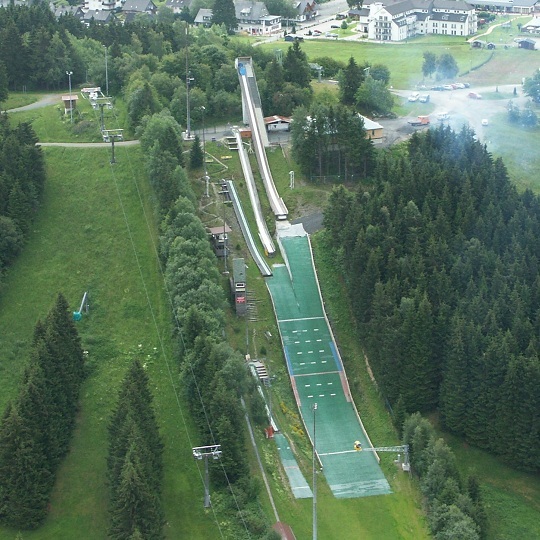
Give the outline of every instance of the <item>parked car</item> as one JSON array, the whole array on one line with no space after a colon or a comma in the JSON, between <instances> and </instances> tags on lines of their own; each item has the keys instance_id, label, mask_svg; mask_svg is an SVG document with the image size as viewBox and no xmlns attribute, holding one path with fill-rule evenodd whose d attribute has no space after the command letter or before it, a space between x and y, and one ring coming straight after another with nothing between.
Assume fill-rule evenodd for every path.
<instances>
[{"instance_id":1,"label":"parked car","mask_svg":"<svg viewBox=\"0 0 540 540\"><path fill-rule=\"evenodd\" d=\"M468 97L472 99L482 99L482 95L476 92L469 92Z\"/></svg>"},{"instance_id":2,"label":"parked car","mask_svg":"<svg viewBox=\"0 0 540 540\"><path fill-rule=\"evenodd\" d=\"M437 120L442 122L450 119L450 114L449 116L448 112L441 112L437 114Z\"/></svg>"},{"instance_id":3,"label":"parked car","mask_svg":"<svg viewBox=\"0 0 540 540\"><path fill-rule=\"evenodd\" d=\"M338 25L331 25L331 27L329 28L334 29L338 29L341 27Z\"/></svg>"},{"instance_id":4,"label":"parked car","mask_svg":"<svg viewBox=\"0 0 540 540\"><path fill-rule=\"evenodd\" d=\"M333 38L337 39L339 37L338 34L329 32L326 32L325 37L329 38Z\"/></svg>"},{"instance_id":5,"label":"parked car","mask_svg":"<svg viewBox=\"0 0 540 540\"><path fill-rule=\"evenodd\" d=\"M481 123L483 127L484 126L488 126L489 124L489 123L488 119L482 119Z\"/></svg>"},{"instance_id":6,"label":"parked car","mask_svg":"<svg viewBox=\"0 0 540 540\"><path fill-rule=\"evenodd\" d=\"M408 101L411 102L415 102L419 100L420 94L416 92L416 93L411 94L408 98Z\"/></svg>"},{"instance_id":7,"label":"parked car","mask_svg":"<svg viewBox=\"0 0 540 540\"><path fill-rule=\"evenodd\" d=\"M316 29L314 30L313 31L313 35L321 35L322 33L322 31L317 29Z\"/></svg>"},{"instance_id":8,"label":"parked car","mask_svg":"<svg viewBox=\"0 0 540 540\"><path fill-rule=\"evenodd\" d=\"M430 100L430 95L428 94L422 94L424 95L420 95L420 96L418 99L419 102L424 103L428 103Z\"/></svg>"},{"instance_id":9,"label":"parked car","mask_svg":"<svg viewBox=\"0 0 540 540\"><path fill-rule=\"evenodd\" d=\"M456 89L464 89L465 87L466 86L462 83L453 83L452 86Z\"/></svg>"},{"instance_id":10,"label":"parked car","mask_svg":"<svg viewBox=\"0 0 540 540\"><path fill-rule=\"evenodd\" d=\"M446 90L452 90L454 89L452 85L450 84L446 84L448 85L443 85L443 89Z\"/></svg>"},{"instance_id":11,"label":"parked car","mask_svg":"<svg viewBox=\"0 0 540 540\"><path fill-rule=\"evenodd\" d=\"M435 85L437 86L433 86L432 85L431 90L436 91L443 91L444 89L444 87L440 85Z\"/></svg>"}]
</instances>

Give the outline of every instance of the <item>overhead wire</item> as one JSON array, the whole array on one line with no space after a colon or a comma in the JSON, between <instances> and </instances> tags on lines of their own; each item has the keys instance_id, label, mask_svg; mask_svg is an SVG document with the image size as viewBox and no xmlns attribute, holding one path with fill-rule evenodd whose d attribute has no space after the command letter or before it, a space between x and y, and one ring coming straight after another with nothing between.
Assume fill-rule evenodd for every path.
<instances>
[{"instance_id":1,"label":"overhead wire","mask_svg":"<svg viewBox=\"0 0 540 540\"><path fill-rule=\"evenodd\" d=\"M150 219L146 210L131 158L130 154L127 150L124 155L127 156L128 165L132 173L132 176L152 244L168 301L173 314L174 323L180 339L183 350L186 350L185 342L180 322L175 309L171 292L167 284L158 249L154 237ZM138 257L123 205L114 170L111 163L111 169L126 224L144 288L148 304L151 311L163 356L166 362L170 380L175 394L176 401L180 411L188 439L192 448L194 447L187 429L187 425L175 385L171 368L157 324ZM189 369L195 385L197 395L201 405L213 444L217 444L208 414L192 364L188 362ZM237 509L247 534L251 537L238 501L222 460L218 460ZM213 506L211 506L215 521L223 538L223 534ZM118 122L118 116L114 107L110 110ZM203 473L198 465L199 475L204 486Z\"/></svg>"}]
</instances>

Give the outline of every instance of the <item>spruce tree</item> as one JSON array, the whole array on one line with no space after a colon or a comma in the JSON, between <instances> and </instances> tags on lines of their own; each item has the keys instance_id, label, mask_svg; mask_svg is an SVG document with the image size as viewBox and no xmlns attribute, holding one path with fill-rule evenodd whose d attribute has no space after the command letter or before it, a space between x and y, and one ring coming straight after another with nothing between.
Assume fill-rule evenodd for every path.
<instances>
[{"instance_id":1,"label":"spruce tree","mask_svg":"<svg viewBox=\"0 0 540 540\"><path fill-rule=\"evenodd\" d=\"M233 0L215 0L212 9L212 24L219 25L223 24L229 34L233 34L238 27L238 21L237 23L235 8Z\"/></svg>"},{"instance_id":2,"label":"spruce tree","mask_svg":"<svg viewBox=\"0 0 540 540\"><path fill-rule=\"evenodd\" d=\"M33 529L42 523L47 513L47 503L53 479L48 469L46 457L41 446L36 440L34 435L15 405L8 405L0 425L0 521L9 526L27 529Z\"/></svg>"},{"instance_id":3,"label":"spruce tree","mask_svg":"<svg viewBox=\"0 0 540 540\"><path fill-rule=\"evenodd\" d=\"M190 161L189 163L190 169L198 169L202 167L204 158L203 153L202 146L201 148L200 140L198 135L196 135L193 142L192 146L190 150Z\"/></svg>"},{"instance_id":4,"label":"spruce tree","mask_svg":"<svg viewBox=\"0 0 540 540\"><path fill-rule=\"evenodd\" d=\"M350 57L346 68L341 73L339 84L340 102L345 105L352 106L356 104L356 94L365 77L363 72L358 65L353 57Z\"/></svg>"}]
</instances>

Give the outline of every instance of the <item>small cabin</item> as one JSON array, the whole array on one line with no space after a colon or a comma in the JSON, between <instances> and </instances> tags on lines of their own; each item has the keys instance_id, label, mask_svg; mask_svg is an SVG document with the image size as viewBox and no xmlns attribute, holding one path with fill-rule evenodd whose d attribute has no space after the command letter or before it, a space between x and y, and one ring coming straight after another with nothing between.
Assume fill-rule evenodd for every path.
<instances>
[{"instance_id":1,"label":"small cabin","mask_svg":"<svg viewBox=\"0 0 540 540\"><path fill-rule=\"evenodd\" d=\"M279 131L289 131L290 127L291 119L290 117L281 116L277 115L272 115L274 116L265 117L264 120L265 125L268 132Z\"/></svg>"},{"instance_id":2,"label":"small cabin","mask_svg":"<svg viewBox=\"0 0 540 540\"><path fill-rule=\"evenodd\" d=\"M224 222L222 226L207 228L208 232L210 236L210 241L216 256L221 258L226 257L227 253L228 245L228 234L232 231L228 225Z\"/></svg>"},{"instance_id":3,"label":"small cabin","mask_svg":"<svg viewBox=\"0 0 540 540\"><path fill-rule=\"evenodd\" d=\"M64 105L65 115L69 114L76 109L76 108L78 97L76 93L74 93L70 95L63 95L61 98Z\"/></svg>"}]
</instances>

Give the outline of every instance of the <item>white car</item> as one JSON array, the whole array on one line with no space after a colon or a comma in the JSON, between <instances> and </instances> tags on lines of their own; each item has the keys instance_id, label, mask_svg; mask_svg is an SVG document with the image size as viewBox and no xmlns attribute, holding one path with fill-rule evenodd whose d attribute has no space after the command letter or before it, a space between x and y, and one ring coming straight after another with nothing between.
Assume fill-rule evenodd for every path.
<instances>
[{"instance_id":1,"label":"white car","mask_svg":"<svg viewBox=\"0 0 540 540\"><path fill-rule=\"evenodd\" d=\"M489 123L488 119L482 119L481 123L483 127L484 126L488 126L489 124Z\"/></svg>"},{"instance_id":2,"label":"white car","mask_svg":"<svg viewBox=\"0 0 540 540\"><path fill-rule=\"evenodd\" d=\"M411 102L415 102L419 100L420 94L418 93L413 93L408 97L408 101Z\"/></svg>"},{"instance_id":3,"label":"white car","mask_svg":"<svg viewBox=\"0 0 540 540\"><path fill-rule=\"evenodd\" d=\"M465 84L461 83L453 83L453 86L457 89L463 89L465 88Z\"/></svg>"}]
</instances>

